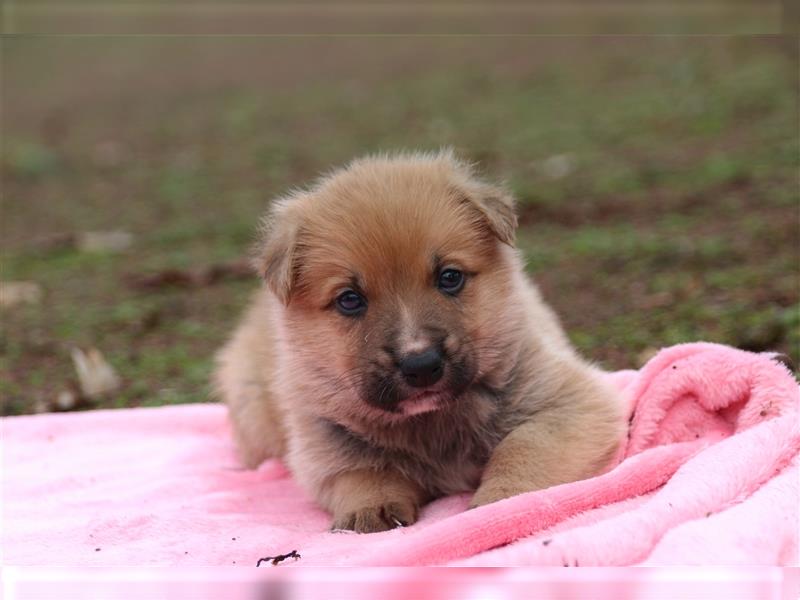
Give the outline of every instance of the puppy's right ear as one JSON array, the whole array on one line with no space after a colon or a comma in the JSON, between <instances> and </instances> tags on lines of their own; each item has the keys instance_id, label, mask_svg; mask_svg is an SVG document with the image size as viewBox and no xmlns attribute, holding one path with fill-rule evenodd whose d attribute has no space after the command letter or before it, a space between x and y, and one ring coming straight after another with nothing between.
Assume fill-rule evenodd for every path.
<instances>
[{"instance_id":1,"label":"puppy's right ear","mask_svg":"<svg viewBox=\"0 0 800 600\"><path fill-rule=\"evenodd\" d=\"M489 184L478 182L467 187L471 200L481 213L486 223L494 235L503 243L513 247L515 243L515 234L518 224L518 220L515 209L515 202L513 196L502 188Z\"/></svg>"},{"instance_id":2,"label":"puppy's right ear","mask_svg":"<svg viewBox=\"0 0 800 600\"><path fill-rule=\"evenodd\" d=\"M476 176L474 172L473 166L456 158L451 150L440 153L439 158L449 171L453 186L451 191L464 204L471 206L478 217L480 226L487 229L501 242L511 247L515 246L515 234L518 223L513 195L503 187L486 182Z\"/></svg>"},{"instance_id":3,"label":"puppy's right ear","mask_svg":"<svg viewBox=\"0 0 800 600\"><path fill-rule=\"evenodd\" d=\"M293 198L285 198L274 202L268 213L261 222L260 231L260 239L257 244L253 264L269 288L280 300L284 305L288 305L295 284L296 274L296 253L299 224L291 209Z\"/></svg>"}]
</instances>

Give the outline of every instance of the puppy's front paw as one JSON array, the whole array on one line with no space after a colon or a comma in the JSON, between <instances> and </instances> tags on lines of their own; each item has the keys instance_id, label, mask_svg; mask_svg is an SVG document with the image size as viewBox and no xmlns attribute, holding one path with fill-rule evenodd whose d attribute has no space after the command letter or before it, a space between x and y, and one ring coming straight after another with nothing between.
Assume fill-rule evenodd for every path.
<instances>
[{"instance_id":1,"label":"puppy's front paw","mask_svg":"<svg viewBox=\"0 0 800 600\"><path fill-rule=\"evenodd\" d=\"M411 503L395 502L386 502L378 506L363 507L356 510L335 515L332 530L351 530L361 533L371 533L384 531L413 524L417 519L418 508Z\"/></svg>"}]
</instances>

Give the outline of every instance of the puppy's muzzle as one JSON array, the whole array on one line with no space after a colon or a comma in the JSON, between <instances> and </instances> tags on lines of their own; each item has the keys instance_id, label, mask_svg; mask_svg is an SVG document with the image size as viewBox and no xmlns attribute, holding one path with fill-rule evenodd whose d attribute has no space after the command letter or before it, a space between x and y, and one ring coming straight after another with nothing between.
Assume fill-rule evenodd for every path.
<instances>
[{"instance_id":1,"label":"puppy's muzzle","mask_svg":"<svg viewBox=\"0 0 800 600\"><path fill-rule=\"evenodd\" d=\"M439 381L442 377L444 373L444 360L441 352L438 348L432 347L422 352L410 354L404 357L399 364L399 368L406 383L412 387L421 388L428 387Z\"/></svg>"}]
</instances>

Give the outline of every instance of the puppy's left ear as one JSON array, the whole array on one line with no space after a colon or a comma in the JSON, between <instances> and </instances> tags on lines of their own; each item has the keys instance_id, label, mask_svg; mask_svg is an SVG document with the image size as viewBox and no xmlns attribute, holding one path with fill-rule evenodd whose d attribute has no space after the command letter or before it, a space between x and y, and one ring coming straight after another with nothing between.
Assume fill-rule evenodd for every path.
<instances>
[{"instance_id":1,"label":"puppy's left ear","mask_svg":"<svg viewBox=\"0 0 800 600\"><path fill-rule=\"evenodd\" d=\"M468 201L479 211L485 224L500 241L512 247L515 245L515 236L518 220L515 209L515 202L513 196L502 188L480 182L472 182L463 187Z\"/></svg>"}]
</instances>

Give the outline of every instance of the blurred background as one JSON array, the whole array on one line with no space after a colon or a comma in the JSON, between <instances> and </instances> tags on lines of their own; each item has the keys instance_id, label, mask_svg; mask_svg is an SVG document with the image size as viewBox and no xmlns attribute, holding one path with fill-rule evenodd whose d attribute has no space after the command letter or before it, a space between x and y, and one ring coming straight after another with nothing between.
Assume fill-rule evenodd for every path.
<instances>
[{"instance_id":1,"label":"blurred background","mask_svg":"<svg viewBox=\"0 0 800 600\"><path fill-rule=\"evenodd\" d=\"M775 350L800 360L800 235L796 45L779 36L429 37L352 36L216 37L22 37L4 38L2 50L3 101L0 382L4 414L208 401L211 360L258 283L244 263L260 215L273 197L359 155L380 150L453 148L489 176L506 182L518 198L521 218L519 242L530 270L581 351L607 369L637 368L661 346L703 339L757 351Z\"/></svg>"}]
</instances>

